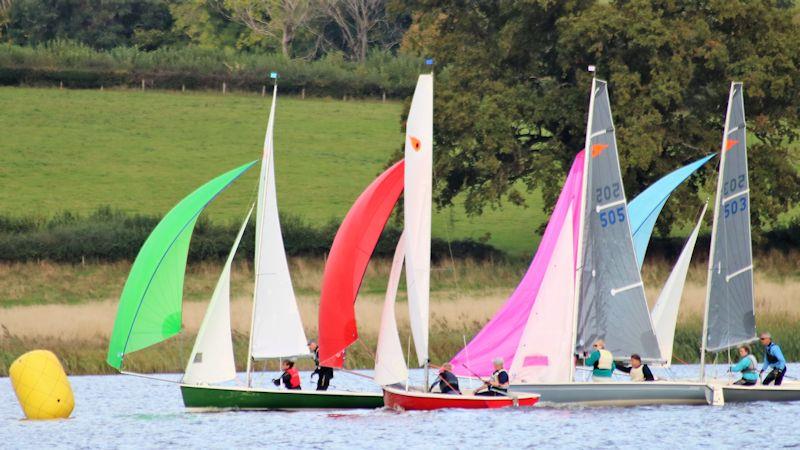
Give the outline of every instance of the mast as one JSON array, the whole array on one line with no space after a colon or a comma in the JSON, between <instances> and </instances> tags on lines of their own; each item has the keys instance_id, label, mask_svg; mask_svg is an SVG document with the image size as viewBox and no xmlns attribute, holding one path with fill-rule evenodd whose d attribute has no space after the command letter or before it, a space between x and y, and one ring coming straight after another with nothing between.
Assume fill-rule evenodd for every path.
<instances>
[{"instance_id":1,"label":"mast","mask_svg":"<svg viewBox=\"0 0 800 450\"><path fill-rule=\"evenodd\" d=\"M430 75L432 80L431 83L431 122L433 117L433 79L434 75L433 66L434 60L429 58L425 60L426 65L431 66L431 71ZM426 392L430 391L429 369L430 369L429 365L430 361L429 357L425 360L425 368L424 387ZM429 339L426 339L426 343L428 346L426 349L425 354L429 356L429 343ZM433 192L430 192L431 197ZM433 137L431 134L431 140ZM432 177L432 171L431 173L431 179ZM431 146L432 148L432 141ZM432 129L432 123L431 126Z\"/></svg>"},{"instance_id":2,"label":"mast","mask_svg":"<svg viewBox=\"0 0 800 450\"><path fill-rule=\"evenodd\" d=\"M576 272L573 294L576 298L573 303L574 307L571 340L573 346L572 350L573 356L575 353L579 310L578 306L580 301L580 288L582 280L583 253L584 245L585 210L588 199L587 192L588 175L590 160L591 130L596 90L596 78L594 75L592 79L587 127L584 150L584 168L582 180L580 211L579 221L577 261L574 269ZM570 365L570 381L574 381L575 368L576 362L574 357ZM595 66L589 66L589 72L595 72Z\"/></svg>"}]
</instances>

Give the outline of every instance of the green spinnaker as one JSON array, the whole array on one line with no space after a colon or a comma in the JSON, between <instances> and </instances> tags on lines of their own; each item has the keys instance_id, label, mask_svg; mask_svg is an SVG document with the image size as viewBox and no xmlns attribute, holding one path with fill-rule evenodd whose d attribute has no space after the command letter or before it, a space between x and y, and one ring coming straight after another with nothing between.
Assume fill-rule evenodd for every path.
<instances>
[{"instance_id":1,"label":"green spinnaker","mask_svg":"<svg viewBox=\"0 0 800 450\"><path fill-rule=\"evenodd\" d=\"M179 333L182 321L182 296L188 249L195 223L199 215L214 198L258 161L253 161L223 174L201 186L182 200L166 214L149 236L138 253L122 292L107 357L108 364L120 370L124 355L150 346L163 341Z\"/></svg>"}]
</instances>

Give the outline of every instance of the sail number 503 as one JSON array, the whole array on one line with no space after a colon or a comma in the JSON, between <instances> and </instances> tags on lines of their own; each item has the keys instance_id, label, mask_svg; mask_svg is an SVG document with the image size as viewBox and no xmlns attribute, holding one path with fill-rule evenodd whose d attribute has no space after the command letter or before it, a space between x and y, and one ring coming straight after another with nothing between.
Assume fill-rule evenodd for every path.
<instances>
[{"instance_id":1,"label":"sail number 503","mask_svg":"<svg viewBox=\"0 0 800 450\"><path fill-rule=\"evenodd\" d=\"M727 218L732 215L735 215L739 212L744 212L747 208L747 197L740 197L724 205L724 217Z\"/></svg>"},{"instance_id":2,"label":"sail number 503","mask_svg":"<svg viewBox=\"0 0 800 450\"><path fill-rule=\"evenodd\" d=\"M612 225L624 222L626 218L625 213L625 208L622 206L615 209L611 209L606 211L601 211L599 214L600 223L603 228Z\"/></svg>"}]
</instances>

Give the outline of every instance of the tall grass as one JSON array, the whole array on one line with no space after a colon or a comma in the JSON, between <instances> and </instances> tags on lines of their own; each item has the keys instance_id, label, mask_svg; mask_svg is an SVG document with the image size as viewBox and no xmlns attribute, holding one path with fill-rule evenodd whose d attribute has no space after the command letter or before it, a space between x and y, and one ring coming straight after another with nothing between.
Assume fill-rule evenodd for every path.
<instances>
[{"instance_id":1,"label":"tall grass","mask_svg":"<svg viewBox=\"0 0 800 450\"><path fill-rule=\"evenodd\" d=\"M194 47L162 48L152 51L145 51L124 47L103 51L70 41L55 41L32 47L0 44L0 84L52 85L62 83L68 87L82 88L120 86L138 87L143 79L150 88L171 89L219 89L222 82L226 82L229 88L257 92L267 83L269 72L278 72L282 91L321 96L372 96L407 97L413 90L416 78L422 66L422 59L373 51L363 65L346 61L340 55L332 54L315 61L289 59L277 54Z\"/></svg>"}]
</instances>

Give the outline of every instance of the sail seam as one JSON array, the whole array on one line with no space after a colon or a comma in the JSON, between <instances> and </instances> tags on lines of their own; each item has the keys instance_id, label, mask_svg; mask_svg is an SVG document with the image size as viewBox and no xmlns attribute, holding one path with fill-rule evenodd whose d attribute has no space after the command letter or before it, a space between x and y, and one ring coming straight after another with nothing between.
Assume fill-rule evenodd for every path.
<instances>
[{"instance_id":1,"label":"sail seam","mask_svg":"<svg viewBox=\"0 0 800 450\"><path fill-rule=\"evenodd\" d=\"M726 282L730 282L730 280L739 275L753 269L753 265L752 264L739 270L733 273L728 275L725 277L726 281Z\"/></svg>"},{"instance_id":2,"label":"sail seam","mask_svg":"<svg viewBox=\"0 0 800 450\"><path fill-rule=\"evenodd\" d=\"M644 285L642 281L632 284L619 288L615 289L611 289L610 292L612 296L616 296L619 292L620 293L639 287Z\"/></svg>"}]
</instances>

